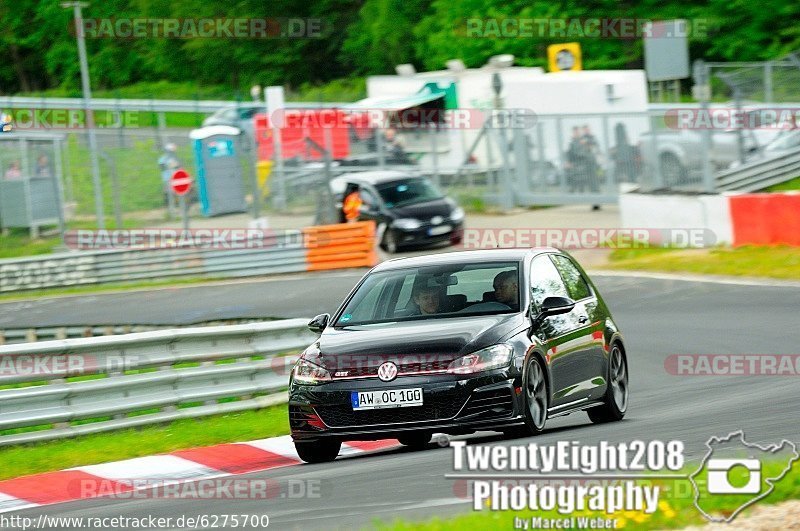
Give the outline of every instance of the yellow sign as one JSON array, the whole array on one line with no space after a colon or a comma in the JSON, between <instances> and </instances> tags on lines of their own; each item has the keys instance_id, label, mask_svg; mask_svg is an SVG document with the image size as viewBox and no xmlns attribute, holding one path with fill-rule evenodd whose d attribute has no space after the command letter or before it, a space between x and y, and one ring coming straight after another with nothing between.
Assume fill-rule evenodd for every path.
<instances>
[{"instance_id":1,"label":"yellow sign","mask_svg":"<svg viewBox=\"0 0 800 531\"><path fill-rule=\"evenodd\" d=\"M549 72L569 71L577 71L582 70L582 57L580 43L571 43L555 44L548 46Z\"/></svg>"}]
</instances>

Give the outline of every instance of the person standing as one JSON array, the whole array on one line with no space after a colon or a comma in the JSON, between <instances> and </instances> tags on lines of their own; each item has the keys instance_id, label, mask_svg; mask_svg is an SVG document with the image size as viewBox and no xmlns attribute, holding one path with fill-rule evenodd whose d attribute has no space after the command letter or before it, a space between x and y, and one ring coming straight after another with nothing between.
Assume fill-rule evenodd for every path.
<instances>
[{"instance_id":1,"label":"person standing","mask_svg":"<svg viewBox=\"0 0 800 531\"><path fill-rule=\"evenodd\" d=\"M177 155L177 146L173 143L167 143L164 147L164 151L162 155L158 160L159 169L161 173L162 189L164 197L165 205L167 207L169 216L172 217L175 205L173 196L170 185L170 180L174 172L181 167L180 161Z\"/></svg>"},{"instance_id":2,"label":"person standing","mask_svg":"<svg viewBox=\"0 0 800 531\"><path fill-rule=\"evenodd\" d=\"M359 186L355 184L350 184L345 192L342 208L345 223L352 223L357 221L363 204L363 200L361 196Z\"/></svg>"}]
</instances>

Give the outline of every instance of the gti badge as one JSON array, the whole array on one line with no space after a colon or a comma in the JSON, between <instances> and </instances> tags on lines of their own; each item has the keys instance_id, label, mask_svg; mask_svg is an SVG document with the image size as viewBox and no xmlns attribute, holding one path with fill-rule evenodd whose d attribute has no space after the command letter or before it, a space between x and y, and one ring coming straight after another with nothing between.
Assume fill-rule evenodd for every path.
<instances>
[{"instance_id":1,"label":"gti badge","mask_svg":"<svg viewBox=\"0 0 800 531\"><path fill-rule=\"evenodd\" d=\"M397 375L398 371L397 367L394 363L390 362L386 362L379 366L378 371L378 376L381 381L388 382L393 380Z\"/></svg>"}]
</instances>

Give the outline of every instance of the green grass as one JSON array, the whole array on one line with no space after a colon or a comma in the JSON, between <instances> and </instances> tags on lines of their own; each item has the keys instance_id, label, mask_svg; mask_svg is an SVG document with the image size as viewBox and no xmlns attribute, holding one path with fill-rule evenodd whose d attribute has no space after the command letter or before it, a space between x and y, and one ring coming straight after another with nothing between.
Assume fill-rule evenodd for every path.
<instances>
[{"instance_id":1,"label":"green grass","mask_svg":"<svg viewBox=\"0 0 800 531\"><path fill-rule=\"evenodd\" d=\"M9 228L6 235L0 234L0 259L7 258L15 258L52 253L57 251L62 244L61 237L57 235L42 236L31 240L29 230L22 228ZM96 224L92 221L75 220L65 224L68 230L96 228ZM123 228L139 228L147 224L142 220L130 218L123 220ZM111 217L106 220L106 228L111 229L117 228L114 219ZM57 227L44 227L44 233L57 231Z\"/></svg>"},{"instance_id":2,"label":"green grass","mask_svg":"<svg viewBox=\"0 0 800 531\"><path fill-rule=\"evenodd\" d=\"M583 511L569 515L562 515L554 511L474 511L447 519L436 518L423 522L414 522L399 519L392 522L374 521L375 527L381 530L406 531L418 530L425 531L457 530L467 529L471 531L492 531L500 529L513 529L514 517L530 520L531 517L554 518L562 519L566 516L617 519L617 528L633 528L639 530L662 529L679 529L687 526L702 525L708 523L693 504L693 490L689 480L678 480L670 485L661 481L649 482L670 489L662 491L659 497L659 508L653 515L637 511L622 511L609 515L604 512ZM777 483L774 491L768 496L746 509L733 521L734 525L749 514L758 506L775 504L788 500L800 498L800 461L796 461L788 476ZM729 516L741 503L733 496L714 496L703 502L704 509ZM786 463L763 463L763 476L767 477L774 473L779 473ZM694 469L685 471L691 473Z\"/></svg>"},{"instance_id":3,"label":"green grass","mask_svg":"<svg viewBox=\"0 0 800 531\"><path fill-rule=\"evenodd\" d=\"M800 190L800 176L799 176L789 181L768 187L764 192L776 192L787 191Z\"/></svg>"},{"instance_id":4,"label":"green grass","mask_svg":"<svg viewBox=\"0 0 800 531\"><path fill-rule=\"evenodd\" d=\"M271 437L289 434L288 419L285 404L259 410L207 417L200 419L184 419L167 424L82 436L76 438L0 448L0 480L49 471L169 452L188 448Z\"/></svg>"},{"instance_id":5,"label":"green grass","mask_svg":"<svg viewBox=\"0 0 800 531\"><path fill-rule=\"evenodd\" d=\"M800 279L800 247L782 246L744 246L735 248L693 249L672 249L656 248L634 249L616 249L610 255L610 269L674 272L736 276L763 277L782 279Z\"/></svg>"},{"instance_id":6,"label":"green grass","mask_svg":"<svg viewBox=\"0 0 800 531\"><path fill-rule=\"evenodd\" d=\"M183 82L157 81L159 82L141 82L113 89L92 89L93 98L132 99L210 100L223 100L249 102L251 98L248 88L239 90L223 85L199 85L194 82ZM336 79L326 83L318 84L306 83L293 90L288 90L286 96L287 101L351 102L366 97L366 80L362 77ZM77 98L82 97L81 88L56 88L43 91L15 94L19 96L44 97L68 97Z\"/></svg>"}]
</instances>

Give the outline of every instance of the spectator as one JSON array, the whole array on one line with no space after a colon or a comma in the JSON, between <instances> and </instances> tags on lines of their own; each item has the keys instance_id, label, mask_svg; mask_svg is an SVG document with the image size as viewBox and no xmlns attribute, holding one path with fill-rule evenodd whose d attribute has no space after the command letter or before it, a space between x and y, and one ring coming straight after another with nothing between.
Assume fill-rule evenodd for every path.
<instances>
[{"instance_id":1,"label":"spectator","mask_svg":"<svg viewBox=\"0 0 800 531\"><path fill-rule=\"evenodd\" d=\"M590 154L582 136L580 128L576 126L572 128L572 134L565 158L566 179L570 192L583 192L587 181L588 169Z\"/></svg>"},{"instance_id":2,"label":"spectator","mask_svg":"<svg viewBox=\"0 0 800 531\"><path fill-rule=\"evenodd\" d=\"M586 148L588 156L587 161L587 169L588 173L587 178L591 192L599 192L599 182L602 154L601 155L599 144L596 138L591 132L589 126L585 124L582 128L581 140Z\"/></svg>"},{"instance_id":3,"label":"spectator","mask_svg":"<svg viewBox=\"0 0 800 531\"><path fill-rule=\"evenodd\" d=\"M4 174L4 179L9 180L18 180L22 178L20 163L18 160L15 160L10 162L9 166L6 170Z\"/></svg>"},{"instance_id":4,"label":"spectator","mask_svg":"<svg viewBox=\"0 0 800 531\"><path fill-rule=\"evenodd\" d=\"M161 173L162 183L165 205L171 208L172 204L170 200L171 196L170 180L174 171L181 167L180 161L177 156L177 146L173 143L167 143L164 147L164 152L158 160L159 168Z\"/></svg>"},{"instance_id":5,"label":"spectator","mask_svg":"<svg viewBox=\"0 0 800 531\"><path fill-rule=\"evenodd\" d=\"M45 154L40 154L37 160L35 172L35 177L40 178L48 178L52 177L52 171L50 166L49 157Z\"/></svg>"},{"instance_id":6,"label":"spectator","mask_svg":"<svg viewBox=\"0 0 800 531\"><path fill-rule=\"evenodd\" d=\"M387 154L387 162L395 164L411 164L412 162L405 150L403 145L399 138L395 129L390 128L386 130L384 137L384 149Z\"/></svg>"},{"instance_id":7,"label":"spectator","mask_svg":"<svg viewBox=\"0 0 800 531\"><path fill-rule=\"evenodd\" d=\"M628 139L627 132L625 125L621 122L616 124L615 129L615 145L611 150L610 156L614 164L614 172L615 182L635 182L638 177L640 169L640 156L638 148L630 144Z\"/></svg>"}]
</instances>

